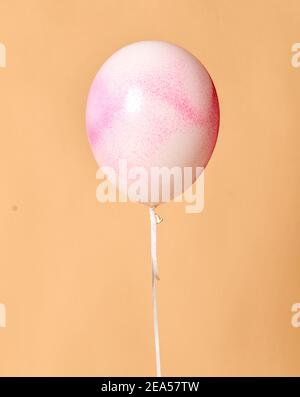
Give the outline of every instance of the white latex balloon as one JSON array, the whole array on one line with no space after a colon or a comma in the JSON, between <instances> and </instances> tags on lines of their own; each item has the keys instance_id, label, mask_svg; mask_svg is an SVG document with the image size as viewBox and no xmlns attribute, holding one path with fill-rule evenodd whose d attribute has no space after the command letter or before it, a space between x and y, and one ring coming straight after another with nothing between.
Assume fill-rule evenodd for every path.
<instances>
[{"instance_id":1,"label":"white latex balloon","mask_svg":"<svg viewBox=\"0 0 300 397\"><path fill-rule=\"evenodd\" d=\"M138 167L144 169L148 176L147 186L158 194L166 187L163 180L157 185L151 184L150 174L153 167L178 167L182 170L186 167L205 167L210 159L217 139L219 124L219 106L215 87L205 67L189 52L177 46L162 41L145 41L132 44L118 50L105 62L95 77L89 92L86 116L87 132L94 156L99 165L112 167L116 172L118 180L122 179L119 170L119 160L126 160L128 172ZM161 198L152 200L149 194L148 199L144 198L139 200L152 205L162 202ZM174 186L177 176L171 180L171 197L179 193ZM135 180L134 175L127 175L125 179L130 184ZM195 174L191 183L196 179Z\"/></svg>"}]
</instances>

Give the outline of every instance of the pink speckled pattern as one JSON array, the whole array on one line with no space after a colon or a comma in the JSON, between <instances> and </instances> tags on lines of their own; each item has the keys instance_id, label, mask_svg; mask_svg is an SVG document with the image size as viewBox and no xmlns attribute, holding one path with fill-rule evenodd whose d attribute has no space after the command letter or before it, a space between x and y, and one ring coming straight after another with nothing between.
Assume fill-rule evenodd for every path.
<instances>
[{"instance_id":1,"label":"pink speckled pattern","mask_svg":"<svg viewBox=\"0 0 300 397\"><path fill-rule=\"evenodd\" d=\"M200 166L205 167L211 156L217 139L219 124L219 105L214 85L206 69L192 54L177 46L162 41L143 41L126 46L114 53L103 65L97 74L90 89L87 106L86 121L88 136L96 161L101 165L117 167L118 159L127 159L129 166L143 166L147 168L154 166Z\"/></svg>"}]
</instances>

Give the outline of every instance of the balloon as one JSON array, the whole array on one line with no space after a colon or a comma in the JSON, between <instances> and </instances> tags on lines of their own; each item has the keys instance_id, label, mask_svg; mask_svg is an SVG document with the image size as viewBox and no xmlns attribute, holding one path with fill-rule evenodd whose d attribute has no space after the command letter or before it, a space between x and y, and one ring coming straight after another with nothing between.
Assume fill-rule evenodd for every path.
<instances>
[{"instance_id":1,"label":"balloon","mask_svg":"<svg viewBox=\"0 0 300 397\"><path fill-rule=\"evenodd\" d=\"M210 159L217 139L219 126L219 103L214 85L207 71L197 58L184 49L170 43L159 41L141 41L121 48L110 57L99 70L91 86L88 97L86 115L86 123L89 142L96 160L106 174L108 168L115 170L116 178L111 182L124 186L124 179L128 183L135 181L138 172L129 172L138 168L146 171L148 177L147 183L149 189L156 190L156 200L149 197L138 200L151 205L157 205L162 201L161 194L165 182L160 179L159 184L155 186L150 177L151 170L156 167L165 167L169 170L176 167L182 170L186 167L205 167ZM177 191L174 187L176 176L169 182L171 191L170 199L188 187L185 183ZM128 173L121 182L120 161L126 161ZM189 184L193 183L198 175L194 174Z\"/></svg>"}]
</instances>

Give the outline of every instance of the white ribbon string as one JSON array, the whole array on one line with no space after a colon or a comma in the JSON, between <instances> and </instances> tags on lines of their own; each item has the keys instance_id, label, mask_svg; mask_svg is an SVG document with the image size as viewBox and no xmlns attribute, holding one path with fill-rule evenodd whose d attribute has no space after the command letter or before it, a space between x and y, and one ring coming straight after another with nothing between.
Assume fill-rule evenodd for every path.
<instances>
[{"instance_id":1,"label":"white ribbon string","mask_svg":"<svg viewBox=\"0 0 300 397\"><path fill-rule=\"evenodd\" d=\"M158 318L157 308L156 289L156 281L159 280L158 274L157 251L157 241L156 237L157 229L157 223L156 216L154 208L150 208L149 213L150 211L151 233L151 249L152 271L152 298L153 308L154 330L155 349L156 367L156 376L161 377L160 351L159 341Z\"/></svg>"}]
</instances>

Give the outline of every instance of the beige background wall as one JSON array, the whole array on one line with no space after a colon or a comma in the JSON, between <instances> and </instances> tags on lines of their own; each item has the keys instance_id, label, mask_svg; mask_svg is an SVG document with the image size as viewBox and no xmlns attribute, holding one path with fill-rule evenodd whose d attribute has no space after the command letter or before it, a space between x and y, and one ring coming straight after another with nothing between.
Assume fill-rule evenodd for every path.
<instances>
[{"instance_id":1,"label":"beige background wall","mask_svg":"<svg viewBox=\"0 0 300 397\"><path fill-rule=\"evenodd\" d=\"M149 39L167 40L185 47L201 59L211 73L218 91L221 109L221 129L216 149L206 172L205 211L200 215L185 215L183 204L162 205L159 212L165 219L159 228L159 259L161 279L158 292L163 375L300 375L300 330L291 326L291 305L300 301L300 193L299 124L300 70L291 66L291 45L300 41L300 1L176 0L61 0L0 0L0 41L7 47L7 69L0 69L0 123L1 139L0 172L0 300L7 308L7 328L0 328L0 375L154 375L154 364L148 212L145 207L132 204L98 204L95 197L97 168L86 139L84 114L87 92L94 74L107 57L120 47L134 41Z\"/></svg>"}]
</instances>

